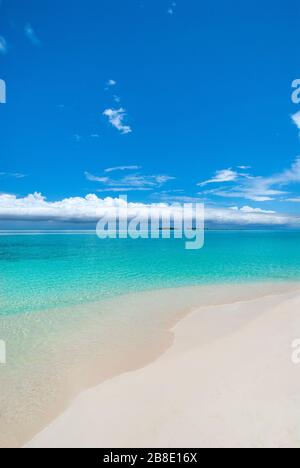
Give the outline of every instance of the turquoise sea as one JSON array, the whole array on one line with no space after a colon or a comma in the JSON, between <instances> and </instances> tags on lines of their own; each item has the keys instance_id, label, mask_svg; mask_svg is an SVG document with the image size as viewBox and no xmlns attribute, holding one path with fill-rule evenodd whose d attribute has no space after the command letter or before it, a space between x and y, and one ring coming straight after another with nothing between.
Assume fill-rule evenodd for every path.
<instances>
[{"instance_id":1,"label":"turquoise sea","mask_svg":"<svg viewBox=\"0 0 300 468\"><path fill-rule=\"evenodd\" d=\"M250 231L206 231L204 248L197 251L185 250L185 240L100 240L94 233L58 234L0 234L0 339L6 343L7 363L0 366L0 447L20 447L55 418L78 393L120 373L141 367L154 359L170 345L173 336L168 332L181 316L194 308L232 301L248 300L292 288L300 278L300 232ZM177 287L203 285L208 287L177 288ZM247 283L247 287L238 287L236 283ZM212 284L221 286L211 288Z\"/></svg>"},{"instance_id":2,"label":"turquoise sea","mask_svg":"<svg viewBox=\"0 0 300 468\"><path fill-rule=\"evenodd\" d=\"M197 251L187 251L184 247L184 240L171 239L149 240L101 240L93 233L77 234L54 234L0 235L0 315L4 316L38 311L96 301L126 293L162 288L200 284L274 280L300 280L300 232L282 231L207 231L205 237L205 247Z\"/></svg>"}]
</instances>

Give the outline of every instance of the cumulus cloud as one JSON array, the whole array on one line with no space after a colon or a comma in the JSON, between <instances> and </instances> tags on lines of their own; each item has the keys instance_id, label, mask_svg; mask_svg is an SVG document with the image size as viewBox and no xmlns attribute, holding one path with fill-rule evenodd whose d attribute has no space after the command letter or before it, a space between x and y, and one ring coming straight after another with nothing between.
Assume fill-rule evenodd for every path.
<instances>
[{"instance_id":1,"label":"cumulus cloud","mask_svg":"<svg viewBox=\"0 0 300 468\"><path fill-rule=\"evenodd\" d=\"M107 117L111 125L121 132L123 134L127 134L132 133L132 130L130 126L124 124L124 120L126 116L126 112L124 108L121 107L120 109L114 109L110 108L105 110L102 114Z\"/></svg>"},{"instance_id":2,"label":"cumulus cloud","mask_svg":"<svg viewBox=\"0 0 300 468\"><path fill-rule=\"evenodd\" d=\"M96 222L104 216L112 216L116 214L116 208L121 219L127 212L129 218L134 216L147 217L150 208L160 214L164 212L176 217L182 215L182 206L178 204L174 205L170 205L165 203L149 204L137 203L129 203L125 200L120 198L100 198L94 194L90 194L85 197L74 197L52 202L47 200L42 194L37 192L22 198L15 195L7 194L0 194L0 216L2 220L43 221L59 221L84 223L85 222ZM239 209L231 209L212 207L207 207L205 211L205 218L207 222L213 222L220 225L227 224L246 226L256 225L285 226L300 226L300 218L295 216L291 216L274 213L269 213L261 212L254 208L246 207Z\"/></svg>"},{"instance_id":3,"label":"cumulus cloud","mask_svg":"<svg viewBox=\"0 0 300 468\"><path fill-rule=\"evenodd\" d=\"M0 36L0 54L4 55L5 54L6 54L8 49L7 48L7 44L6 39L2 36Z\"/></svg>"}]
</instances>

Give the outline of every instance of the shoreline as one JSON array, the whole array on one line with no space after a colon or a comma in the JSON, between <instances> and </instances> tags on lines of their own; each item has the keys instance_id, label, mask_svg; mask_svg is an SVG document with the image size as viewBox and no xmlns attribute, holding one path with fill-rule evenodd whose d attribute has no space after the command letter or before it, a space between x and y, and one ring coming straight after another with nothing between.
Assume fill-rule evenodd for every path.
<instances>
[{"instance_id":1,"label":"shoreline","mask_svg":"<svg viewBox=\"0 0 300 468\"><path fill-rule=\"evenodd\" d=\"M220 440L220 434L213 431L219 426L215 422L223 418L223 425L238 416L234 410L235 404L230 392L224 395L221 376L211 370L218 369L218 357L222 361L223 342L231 348L236 346L238 352L231 356L231 361L223 363L222 368L228 367L228 375L239 373L244 376L232 382L225 378L226 385L234 392L242 386L242 393L248 393L242 384L248 377L237 357L243 353L241 341L235 344L237 337L249 345L255 340L260 346L262 332L269 341L269 328L283 330L288 316L292 315L296 322L294 302L300 299L300 283L275 283L234 285L205 287L177 288L174 305L180 296L195 294L186 304L177 317L171 318L162 336L169 337L162 348L157 340L152 349L157 351L140 365L125 369L92 388L79 392L57 418L25 445L30 448L39 447L156 447L199 446L206 439L204 446L213 446L219 442L219 446L230 446L229 440ZM245 400L244 411L249 413L251 424L243 422L239 429L243 436L247 433L245 441L232 435L232 445L242 446L247 444L248 439L251 446L272 446L273 441L262 440L263 435L259 431L260 423L253 421L253 413L258 412L258 422L264 414L262 407L267 405L270 395L265 394L263 398L257 399L256 403ZM296 387L300 381L299 368L290 364L291 343L300 333L300 326L294 330L295 334L282 350L287 360L277 368L277 372L292 374ZM289 411L281 415L289 419L286 423L289 433L297 433L294 439L285 436L277 443L287 446L300 444L300 432L295 429L293 417ZM135 299L146 294L154 306L157 302L161 304L164 291L136 294ZM249 389L253 388L255 364L246 345L247 363L250 369ZM192 378L187 369L202 370L204 382ZM211 435L208 439L201 428L196 425L202 418L205 422L203 426L209 429ZM214 415L214 408L221 394L223 403L218 409L220 416ZM299 421L300 411L299 400L292 412ZM267 375L264 386L271 395L274 390L269 385ZM286 308L286 318L281 316L277 324L275 318ZM274 366L274 348L267 358ZM162 398L157 391L157 381L165 394ZM232 414L222 414L227 407L231 408ZM267 327L256 326L265 321L270 322ZM194 408L191 414L191 394L194 399ZM274 422L263 429L267 431L274 426ZM268 417L279 409L274 406ZM199 405L203 408L198 415L192 413L198 411ZM173 412L180 423L175 424ZM286 400L285 404L294 403L294 395L292 401ZM258 360L264 361L264 356L257 356ZM198 389L198 396L194 394L194 387ZM173 293L167 289L167 297ZM185 427L185 435L179 427ZM208 296L203 299L204 290ZM257 353L257 349L252 349L252 353ZM212 374L215 380L211 384ZM127 417L120 417L125 412ZM169 373L172 385L168 380ZM198 435L195 441L195 431Z\"/></svg>"}]
</instances>

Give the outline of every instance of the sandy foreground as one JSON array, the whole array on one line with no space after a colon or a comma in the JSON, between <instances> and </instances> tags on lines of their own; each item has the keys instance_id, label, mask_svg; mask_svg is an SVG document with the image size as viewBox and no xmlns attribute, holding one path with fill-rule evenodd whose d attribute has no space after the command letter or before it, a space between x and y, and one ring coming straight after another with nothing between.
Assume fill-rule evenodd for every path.
<instances>
[{"instance_id":1,"label":"sandy foreground","mask_svg":"<svg viewBox=\"0 0 300 468\"><path fill-rule=\"evenodd\" d=\"M120 447L124 448L147 447L151 448L208 447L300 447L300 365L292 362L292 343L300 337L300 289L290 292L232 304L207 306L199 308L180 321L173 330L174 338L172 346L154 362L141 369L120 375L80 394L63 414L25 446L32 448L88 447Z\"/></svg>"}]
</instances>

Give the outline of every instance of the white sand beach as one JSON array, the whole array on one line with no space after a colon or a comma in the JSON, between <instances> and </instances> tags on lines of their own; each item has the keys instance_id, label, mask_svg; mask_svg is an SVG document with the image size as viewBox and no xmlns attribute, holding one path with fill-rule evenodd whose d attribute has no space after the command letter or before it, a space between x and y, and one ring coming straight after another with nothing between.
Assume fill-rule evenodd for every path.
<instances>
[{"instance_id":1,"label":"white sand beach","mask_svg":"<svg viewBox=\"0 0 300 468\"><path fill-rule=\"evenodd\" d=\"M260 290L254 286L241 288L236 285L236 296L231 288L228 299L223 302L194 308L192 312L180 320L172 330L173 338L171 346L153 362L143 367L114 377L89 390L83 391L58 418L25 446L29 448L55 447L120 447L124 448L143 447L155 448L168 447L300 447L300 366L292 362L292 342L300 337L300 286L276 285ZM219 289L216 295L221 296Z\"/></svg>"}]
</instances>

